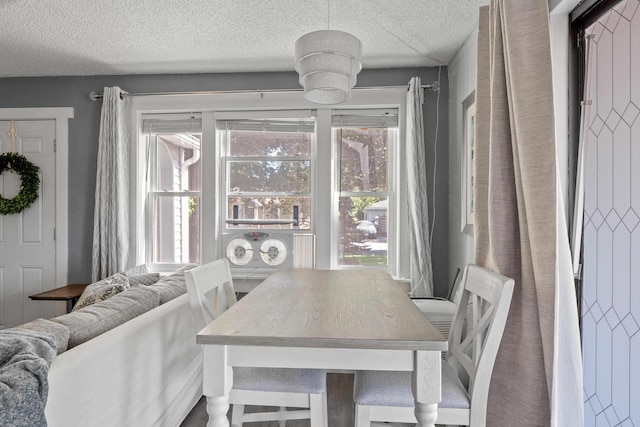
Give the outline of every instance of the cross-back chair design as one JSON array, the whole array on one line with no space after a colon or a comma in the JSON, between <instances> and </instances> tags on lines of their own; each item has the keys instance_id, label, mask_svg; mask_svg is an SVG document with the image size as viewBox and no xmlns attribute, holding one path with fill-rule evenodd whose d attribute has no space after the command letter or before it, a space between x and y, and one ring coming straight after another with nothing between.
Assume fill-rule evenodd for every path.
<instances>
[{"instance_id":1,"label":"cross-back chair design","mask_svg":"<svg viewBox=\"0 0 640 427\"><path fill-rule=\"evenodd\" d=\"M505 327L514 287L514 281L485 268L469 264L464 271L462 296L449 334L449 350L442 365L442 399L439 405L437 424L485 427L488 393L495 360ZM369 427L373 421L416 423L410 372L380 372L362 371L355 374L354 397L356 405L356 427Z\"/></svg>"},{"instance_id":2,"label":"cross-back chair design","mask_svg":"<svg viewBox=\"0 0 640 427\"><path fill-rule=\"evenodd\" d=\"M233 386L229 396L229 402L233 405L232 414L232 426L240 427L245 423L267 421L278 421L281 427L285 426L287 420L300 419L310 419L312 427L327 427L326 373L322 370L306 369L290 369L233 367ZM223 313L237 301L229 265L227 259L220 259L185 272L188 295L197 332ZM280 407L278 411L255 413L244 413L245 405L272 406ZM287 407L306 409L300 410L287 410Z\"/></svg>"}]
</instances>

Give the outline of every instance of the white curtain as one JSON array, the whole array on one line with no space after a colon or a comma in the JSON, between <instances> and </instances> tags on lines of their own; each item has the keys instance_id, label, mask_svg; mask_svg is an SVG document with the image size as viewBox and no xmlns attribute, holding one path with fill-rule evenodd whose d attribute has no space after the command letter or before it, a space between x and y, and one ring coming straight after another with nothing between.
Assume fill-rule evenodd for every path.
<instances>
[{"instance_id":1,"label":"white curtain","mask_svg":"<svg viewBox=\"0 0 640 427\"><path fill-rule=\"evenodd\" d=\"M508 319L494 368L488 402L487 425L498 427L520 425L582 426L582 391L580 346L575 291L572 278L568 239L557 170L549 32L549 14L547 0L491 0L489 6L481 8L478 36L478 67L476 97L476 123L475 252L476 262L515 279L516 283Z\"/></svg>"},{"instance_id":2,"label":"white curtain","mask_svg":"<svg viewBox=\"0 0 640 427\"><path fill-rule=\"evenodd\" d=\"M92 280L96 281L115 273L126 269L129 255L129 211L128 207L129 193L129 149L128 98L122 99L121 94L126 93L117 87L104 87L100 127L96 182L92 263Z\"/></svg>"},{"instance_id":3,"label":"white curtain","mask_svg":"<svg viewBox=\"0 0 640 427\"><path fill-rule=\"evenodd\" d=\"M415 77L410 80L406 102L407 120L406 133L407 147L406 151L407 159L407 182L408 188L407 197L409 220L409 230L411 289L412 296L433 296L433 282L429 222L427 185L426 184L426 168L425 147L423 123L423 91L420 78Z\"/></svg>"},{"instance_id":4,"label":"white curtain","mask_svg":"<svg viewBox=\"0 0 640 427\"><path fill-rule=\"evenodd\" d=\"M568 232L565 220L565 209L562 197L557 197L556 217L557 225L556 235L557 239L556 279L554 321L554 349L553 378L551 396L551 427L561 427L571 425L582 426L584 422L583 393L583 371L577 301L574 283L571 254L569 246ZM562 194L560 181L558 176L556 190L558 195Z\"/></svg>"}]
</instances>

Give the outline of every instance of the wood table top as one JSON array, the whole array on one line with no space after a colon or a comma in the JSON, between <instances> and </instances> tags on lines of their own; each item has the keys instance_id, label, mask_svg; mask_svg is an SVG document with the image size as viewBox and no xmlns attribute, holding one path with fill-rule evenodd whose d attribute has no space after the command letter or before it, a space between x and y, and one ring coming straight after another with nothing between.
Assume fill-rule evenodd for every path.
<instances>
[{"instance_id":1,"label":"wood table top","mask_svg":"<svg viewBox=\"0 0 640 427\"><path fill-rule=\"evenodd\" d=\"M204 344L306 347L447 351L447 342L386 272L379 270L320 270L295 269L277 271L198 334L197 343Z\"/></svg>"},{"instance_id":2,"label":"wood table top","mask_svg":"<svg viewBox=\"0 0 640 427\"><path fill-rule=\"evenodd\" d=\"M71 284L69 285L53 289L40 293L28 296L31 300L68 300L79 297L82 293L87 285L88 284Z\"/></svg>"}]
</instances>

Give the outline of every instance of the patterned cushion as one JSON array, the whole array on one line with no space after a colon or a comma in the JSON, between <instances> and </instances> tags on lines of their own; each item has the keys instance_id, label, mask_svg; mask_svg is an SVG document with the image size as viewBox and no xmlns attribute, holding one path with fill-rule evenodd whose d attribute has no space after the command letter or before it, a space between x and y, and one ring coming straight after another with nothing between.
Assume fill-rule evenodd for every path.
<instances>
[{"instance_id":1,"label":"patterned cushion","mask_svg":"<svg viewBox=\"0 0 640 427\"><path fill-rule=\"evenodd\" d=\"M77 311L50 319L68 327L70 334L68 347L72 348L116 327L158 306L159 302L159 294L149 286L136 286L118 294L107 300L88 306Z\"/></svg>"},{"instance_id":2,"label":"patterned cushion","mask_svg":"<svg viewBox=\"0 0 640 427\"><path fill-rule=\"evenodd\" d=\"M189 264L179 269L172 274L163 278L149 287L158 291L160 295L160 304L163 304L185 293L186 293L186 284L184 274L184 272L197 266L194 264Z\"/></svg>"},{"instance_id":3,"label":"patterned cushion","mask_svg":"<svg viewBox=\"0 0 640 427\"><path fill-rule=\"evenodd\" d=\"M150 285L154 284L159 281L160 277L160 273L147 273L143 274L128 276L129 282L131 286L142 285Z\"/></svg>"},{"instance_id":4,"label":"patterned cushion","mask_svg":"<svg viewBox=\"0 0 640 427\"><path fill-rule=\"evenodd\" d=\"M117 273L98 282L88 285L84 290L78 301L72 310L75 311L87 306L107 299L129 288L130 287L129 280L126 276L120 273Z\"/></svg>"}]
</instances>

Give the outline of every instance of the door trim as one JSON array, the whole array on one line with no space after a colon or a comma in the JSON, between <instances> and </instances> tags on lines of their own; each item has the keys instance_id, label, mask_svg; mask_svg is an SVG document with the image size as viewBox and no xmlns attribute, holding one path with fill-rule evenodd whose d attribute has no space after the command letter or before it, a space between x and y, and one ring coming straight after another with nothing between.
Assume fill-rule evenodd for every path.
<instances>
[{"instance_id":1,"label":"door trim","mask_svg":"<svg viewBox=\"0 0 640 427\"><path fill-rule=\"evenodd\" d=\"M68 284L68 150L68 120L74 118L74 109L70 107L52 107L50 108L0 108L0 120L55 120L56 130L55 174L56 182L56 237L55 241L56 253L56 280L55 287L63 286Z\"/></svg>"}]
</instances>

